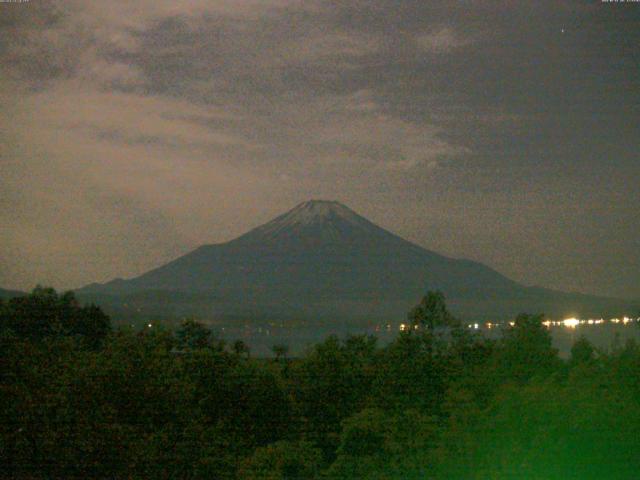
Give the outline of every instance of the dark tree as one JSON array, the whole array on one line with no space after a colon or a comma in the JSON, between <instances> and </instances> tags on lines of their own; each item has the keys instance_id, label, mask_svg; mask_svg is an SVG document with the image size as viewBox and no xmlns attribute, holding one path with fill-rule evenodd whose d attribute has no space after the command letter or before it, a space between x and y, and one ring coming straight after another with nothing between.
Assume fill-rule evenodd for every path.
<instances>
[{"instance_id":1,"label":"dark tree","mask_svg":"<svg viewBox=\"0 0 640 480\"><path fill-rule=\"evenodd\" d=\"M287 345L283 344L275 344L277 345L273 345L272 350L275 356L277 361L282 360L286 360L289 351L289 347Z\"/></svg>"},{"instance_id":2,"label":"dark tree","mask_svg":"<svg viewBox=\"0 0 640 480\"><path fill-rule=\"evenodd\" d=\"M256 449L253 455L243 462L240 469L240 477L247 480L294 480L315 478L320 471L321 459L321 452L308 442L298 442L280 441L267 446Z\"/></svg>"},{"instance_id":3,"label":"dark tree","mask_svg":"<svg viewBox=\"0 0 640 480\"><path fill-rule=\"evenodd\" d=\"M584 364L591 363L594 359L595 354L595 350L592 344L582 335L581 335L579 339L574 343L571 349L571 355L570 360L573 365Z\"/></svg>"},{"instance_id":4,"label":"dark tree","mask_svg":"<svg viewBox=\"0 0 640 480\"><path fill-rule=\"evenodd\" d=\"M232 347L235 354L239 356L245 354L249 356L250 351L249 347L244 341L240 340L237 340L233 343Z\"/></svg>"},{"instance_id":5,"label":"dark tree","mask_svg":"<svg viewBox=\"0 0 640 480\"><path fill-rule=\"evenodd\" d=\"M34 289L32 293L26 296L10 299L2 310L0 317L0 328L7 328L13 331L18 337L33 340L39 340L51 335L66 336L81 336L89 346L94 347L98 346L111 330L110 319L100 308L94 305L86 306L80 306L72 291L58 295L54 289L39 286Z\"/></svg>"},{"instance_id":6,"label":"dark tree","mask_svg":"<svg viewBox=\"0 0 640 480\"><path fill-rule=\"evenodd\" d=\"M553 348L551 334L542 323L544 315L540 314L536 315L521 314L515 319L514 326L506 329L502 342L497 350L495 359L498 363L494 372L503 376L502 380L511 380L521 383L526 382L535 376L546 376L559 368L560 362L557 349Z\"/></svg>"},{"instance_id":7,"label":"dark tree","mask_svg":"<svg viewBox=\"0 0 640 480\"><path fill-rule=\"evenodd\" d=\"M450 313L447 308L444 294L439 291L429 291L422 299L418 305L412 309L408 316L408 320L412 326L417 325L432 330L437 327L446 326L454 326L456 323L454 317Z\"/></svg>"},{"instance_id":8,"label":"dark tree","mask_svg":"<svg viewBox=\"0 0 640 480\"><path fill-rule=\"evenodd\" d=\"M184 349L197 349L209 347L211 345L212 333L208 327L192 319L186 319L181 324L176 333L177 347Z\"/></svg>"}]
</instances>

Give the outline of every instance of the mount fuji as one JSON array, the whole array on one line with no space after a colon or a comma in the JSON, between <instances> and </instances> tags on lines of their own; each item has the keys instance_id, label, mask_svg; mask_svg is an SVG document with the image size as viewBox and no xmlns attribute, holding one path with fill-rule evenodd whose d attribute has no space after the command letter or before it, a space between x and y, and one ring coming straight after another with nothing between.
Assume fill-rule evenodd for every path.
<instances>
[{"instance_id":1,"label":"mount fuji","mask_svg":"<svg viewBox=\"0 0 640 480\"><path fill-rule=\"evenodd\" d=\"M451 310L464 319L503 319L521 312L544 312L552 316L621 314L629 310L626 301L524 286L477 262L446 257L412 243L374 224L339 202L312 200L300 204L288 212L226 243L205 245L169 263L129 280L118 279L104 284L93 284L76 291L81 298L96 301L105 307L142 309L150 314L172 316L192 315L211 319L232 318L256 318L301 319L336 322L368 322L401 319L427 290L444 291Z\"/></svg>"}]
</instances>

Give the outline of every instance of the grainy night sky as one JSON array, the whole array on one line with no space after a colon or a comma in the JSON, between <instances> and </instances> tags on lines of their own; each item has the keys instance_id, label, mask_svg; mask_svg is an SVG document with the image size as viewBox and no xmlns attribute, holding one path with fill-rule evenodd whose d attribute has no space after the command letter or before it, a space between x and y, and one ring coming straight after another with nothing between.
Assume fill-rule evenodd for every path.
<instances>
[{"instance_id":1,"label":"grainy night sky","mask_svg":"<svg viewBox=\"0 0 640 480\"><path fill-rule=\"evenodd\" d=\"M497 1L428 2L421 0L351 0L347 1L237 0L35 1L0 4L0 286L28 289L39 283L65 288L140 274L202 244L228 240L309 198L337 199L378 224L442 254L478 260L525 284L640 299L640 3Z\"/></svg>"}]
</instances>

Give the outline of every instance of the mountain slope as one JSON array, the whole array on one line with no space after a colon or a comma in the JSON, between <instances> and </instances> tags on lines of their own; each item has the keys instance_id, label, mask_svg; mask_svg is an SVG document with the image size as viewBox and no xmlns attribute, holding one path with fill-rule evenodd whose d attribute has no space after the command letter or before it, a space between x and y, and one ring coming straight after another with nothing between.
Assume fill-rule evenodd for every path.
<instances>
[{"instance_id":1,"label":"mountain slope","mask_svg":"<svg viewBox=\"0 0 640 480\"><path fill-rule=\"evenodd\" d=\"M145 292L165 292L163 297L197 295L198 301L181 300L179 312L213 316L236 315L263 315L335 319L380 319L401 317L428 289L439 289L445 292L454 312L469 318L508 316L523 310L562 314L559 310L593 312L616 307L617 301L524 287L480 263L446 257L413 244L377 226L340 203L316 200L305 202L273 220L227 243L203 246L186 255L131 280L116 280L103 285L91 285L79 291L81 295L108 295L117 302L119 298L137 298Z\"/></svg>"}]
</instances>

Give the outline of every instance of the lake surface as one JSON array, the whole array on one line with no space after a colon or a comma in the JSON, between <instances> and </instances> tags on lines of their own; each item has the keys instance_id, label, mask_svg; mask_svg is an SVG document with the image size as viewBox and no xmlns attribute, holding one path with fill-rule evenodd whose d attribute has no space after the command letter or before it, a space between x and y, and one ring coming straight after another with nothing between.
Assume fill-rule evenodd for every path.
<instances>
[{"instance_id":1,"label":"lake surface","mask_svg":"<svg viewBox=\"0 0 640 480\"><path fill-rule=\"evenodd\" d=\"M394 339L405 326L401 323L395 324L364 326L356 327L316 326L302 325L293 327L282 324L266 324L262 326L249 326L219 329L217 334L229 341L240 339L250 345L252 353L257 356L272 356L272 345L283 344L288 346L291 355L297 355L331 335L343 338L349 335L366 334L376 336L380 345L385 345ZM588 320L578 320L564 324L567 320L555 322L547 327L552 335L554 345L559 351L561 357L569 357L571 347L578 338L584 336L599 350L604 352L623 347L628 340L640 341L640 323L635 318L623 323L622 319L615 323L610 320L593 320L590 325ZM499 339L506 324L467 324L470 330L488 338Z\"/></svg>"}]
</instances>

